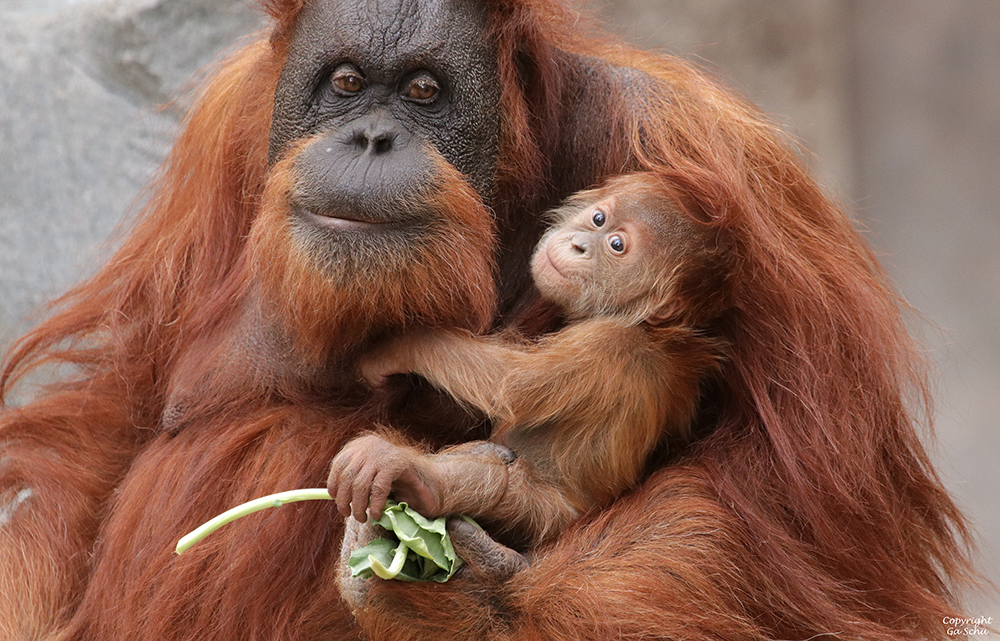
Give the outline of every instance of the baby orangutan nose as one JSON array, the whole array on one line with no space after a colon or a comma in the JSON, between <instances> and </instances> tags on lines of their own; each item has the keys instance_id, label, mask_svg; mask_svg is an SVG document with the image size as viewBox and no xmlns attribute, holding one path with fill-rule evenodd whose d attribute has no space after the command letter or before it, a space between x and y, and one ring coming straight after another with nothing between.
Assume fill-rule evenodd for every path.
<instances>
[{"instance_id":1,"label":"baby orangutan nose","mask_svg":"<svg viewBox=\"0 0 1000 641\"><path fill-rule=\"evenodd\" d=\"M575 254L581 257L589 257L591 252L592 240L589 234L578 232L572 235L570 242L572 248Z\"/></svg>"}]
</instances>

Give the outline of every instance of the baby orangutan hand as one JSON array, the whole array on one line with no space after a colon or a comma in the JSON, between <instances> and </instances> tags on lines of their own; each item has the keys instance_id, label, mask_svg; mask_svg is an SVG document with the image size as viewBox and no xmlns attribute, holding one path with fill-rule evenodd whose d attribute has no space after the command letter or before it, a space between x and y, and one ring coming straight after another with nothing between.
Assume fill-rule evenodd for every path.
<instances>
[{"instance_id":1,"label":"baby orangutan hand","mask_svg":"<svg viewBox=\"0 0 1000 641\"><path fill-rule=\"evenodd\" d=\"M328 478L327 487L343 517L353 515L359 523L380 518L390 492L398 502L404 502L422 515L431 518L440 516L440 489L431 486L436 475L432 471L433 463L418 450L408 446L395 444L376 434L370 434L349 441L333 460Z\"/></svg>"},{"instance_id":2,"label":"baby orangutan hand","mask_svg":"<svg viewBox=\"0 0 1000 641\"><path fill-rule=\"evenodd\" d=\"M397 502L405 503L425 517L434 518L448 514L465 514L474 517L494 509L505 495L508 485L508 467L516 462L516 455L505 446L487 441L473 441L452 446L434 454L428 454L415 447L392 441L378 434L368 434L348 442L332 461L327 487L342 516L352 516L361 523L380 518L390 493Z\"/></svg>"}]
</instances>

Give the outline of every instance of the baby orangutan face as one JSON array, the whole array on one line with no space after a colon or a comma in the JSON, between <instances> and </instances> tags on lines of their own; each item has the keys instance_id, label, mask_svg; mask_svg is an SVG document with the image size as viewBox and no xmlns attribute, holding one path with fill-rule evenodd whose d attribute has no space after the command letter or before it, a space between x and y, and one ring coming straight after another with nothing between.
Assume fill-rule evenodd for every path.
<instances>
[{"instance_id":1,"label":"baby orangutan face","mask_svg":"<svg viewBox=\"0 0 1000 641\"><path fill-rule=\"evenodd\" d=\"M696 258L703 248L703 232L665 192L650 189L647 184L625 179L603 188L578 194L554 212L555 222L536 247L531 266L534 280L544 298L561 306L571 320L602 315L627 317L632 322L646 321L655 324L662 318L659 313L671 295L671 285L680 267Z\"/></svg>"}]
</instances>

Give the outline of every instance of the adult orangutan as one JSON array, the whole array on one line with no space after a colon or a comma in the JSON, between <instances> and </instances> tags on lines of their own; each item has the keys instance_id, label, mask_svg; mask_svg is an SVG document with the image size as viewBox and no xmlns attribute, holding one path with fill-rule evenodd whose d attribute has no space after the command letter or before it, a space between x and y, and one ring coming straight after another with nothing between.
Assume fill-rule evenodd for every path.
<instances>
[{"instance_id":1,"label":"adult orangutan","mask_svg":"<svg viewBox=\"0 0 1000 641\"><path fill-rule=\"evenodd\" d=\"M0 394L39 364L64 364L67 377L27 405L1 414L0 632L13 639L374 639L783 638L944 638L943 617L959 613L955 592L970 574L964 521L932 470L913 426L926 398L923 370L900 320L899 303L872 255L838 207L821 192L776 130L757 113L679 60L632 51L596 35L554 0L268 0L274 31L223 64L191 113L140 221L107 266L61 300L55 313L13 347L0 377ZM344 441L380 422L435 447L486 436L469 417L416 381L390 402L373 399L355 372L356 357L376 341L414 325L475 330L518 324L524 332L548 329L528 277L527 259L543 228L539 214L572 193L621 172L650 172L681 184L731 251L732 305L709 330L730 346L717 384L703 399L690 447L651 463L640 486L603 511L586 514L551 544L519 562L485 535L456 530L457 544L470 566L444 585L340 580L340 542L364 541L368 527L344 523L330 503L291 506L235 522L180 558L171 553L179 535L236 503L271 492L323 484L329 464Z\"/></svg>"}]
</instances>

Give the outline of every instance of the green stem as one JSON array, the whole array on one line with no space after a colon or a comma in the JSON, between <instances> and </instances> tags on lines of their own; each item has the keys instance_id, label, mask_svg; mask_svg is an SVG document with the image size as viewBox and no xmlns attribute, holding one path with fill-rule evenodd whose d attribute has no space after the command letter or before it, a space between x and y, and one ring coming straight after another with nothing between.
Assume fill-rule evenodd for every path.
<instances>
[{"instance_id":1,"label":"green stem","mask_svg":"<svg viewBox=\"0 0 1000 641\"><path fill-rule=\"evenodd\" d=\"M408 546L402 540L395 550L393 560L388 568L383 569L380 563L373 563L371 567L373 573L383 579L388 580L394 579L401 571L406 560L408 552Z\"/></svg>"},{"instance_id":2,"label":"green stem","mask_svg":"<svg viewBox=\"0 0 1000 641\"><path fill-rule=\"evenodd\" d=\"M325 488L309 488L282 492L262 497L237 506L215 517L180 539L175 550L177 554L182 554L210 534L221 527L237 519L257 511L272 507L278 507L286 503L309 500L330 500L331 496Z\"/></svg>"}]
</instances>

